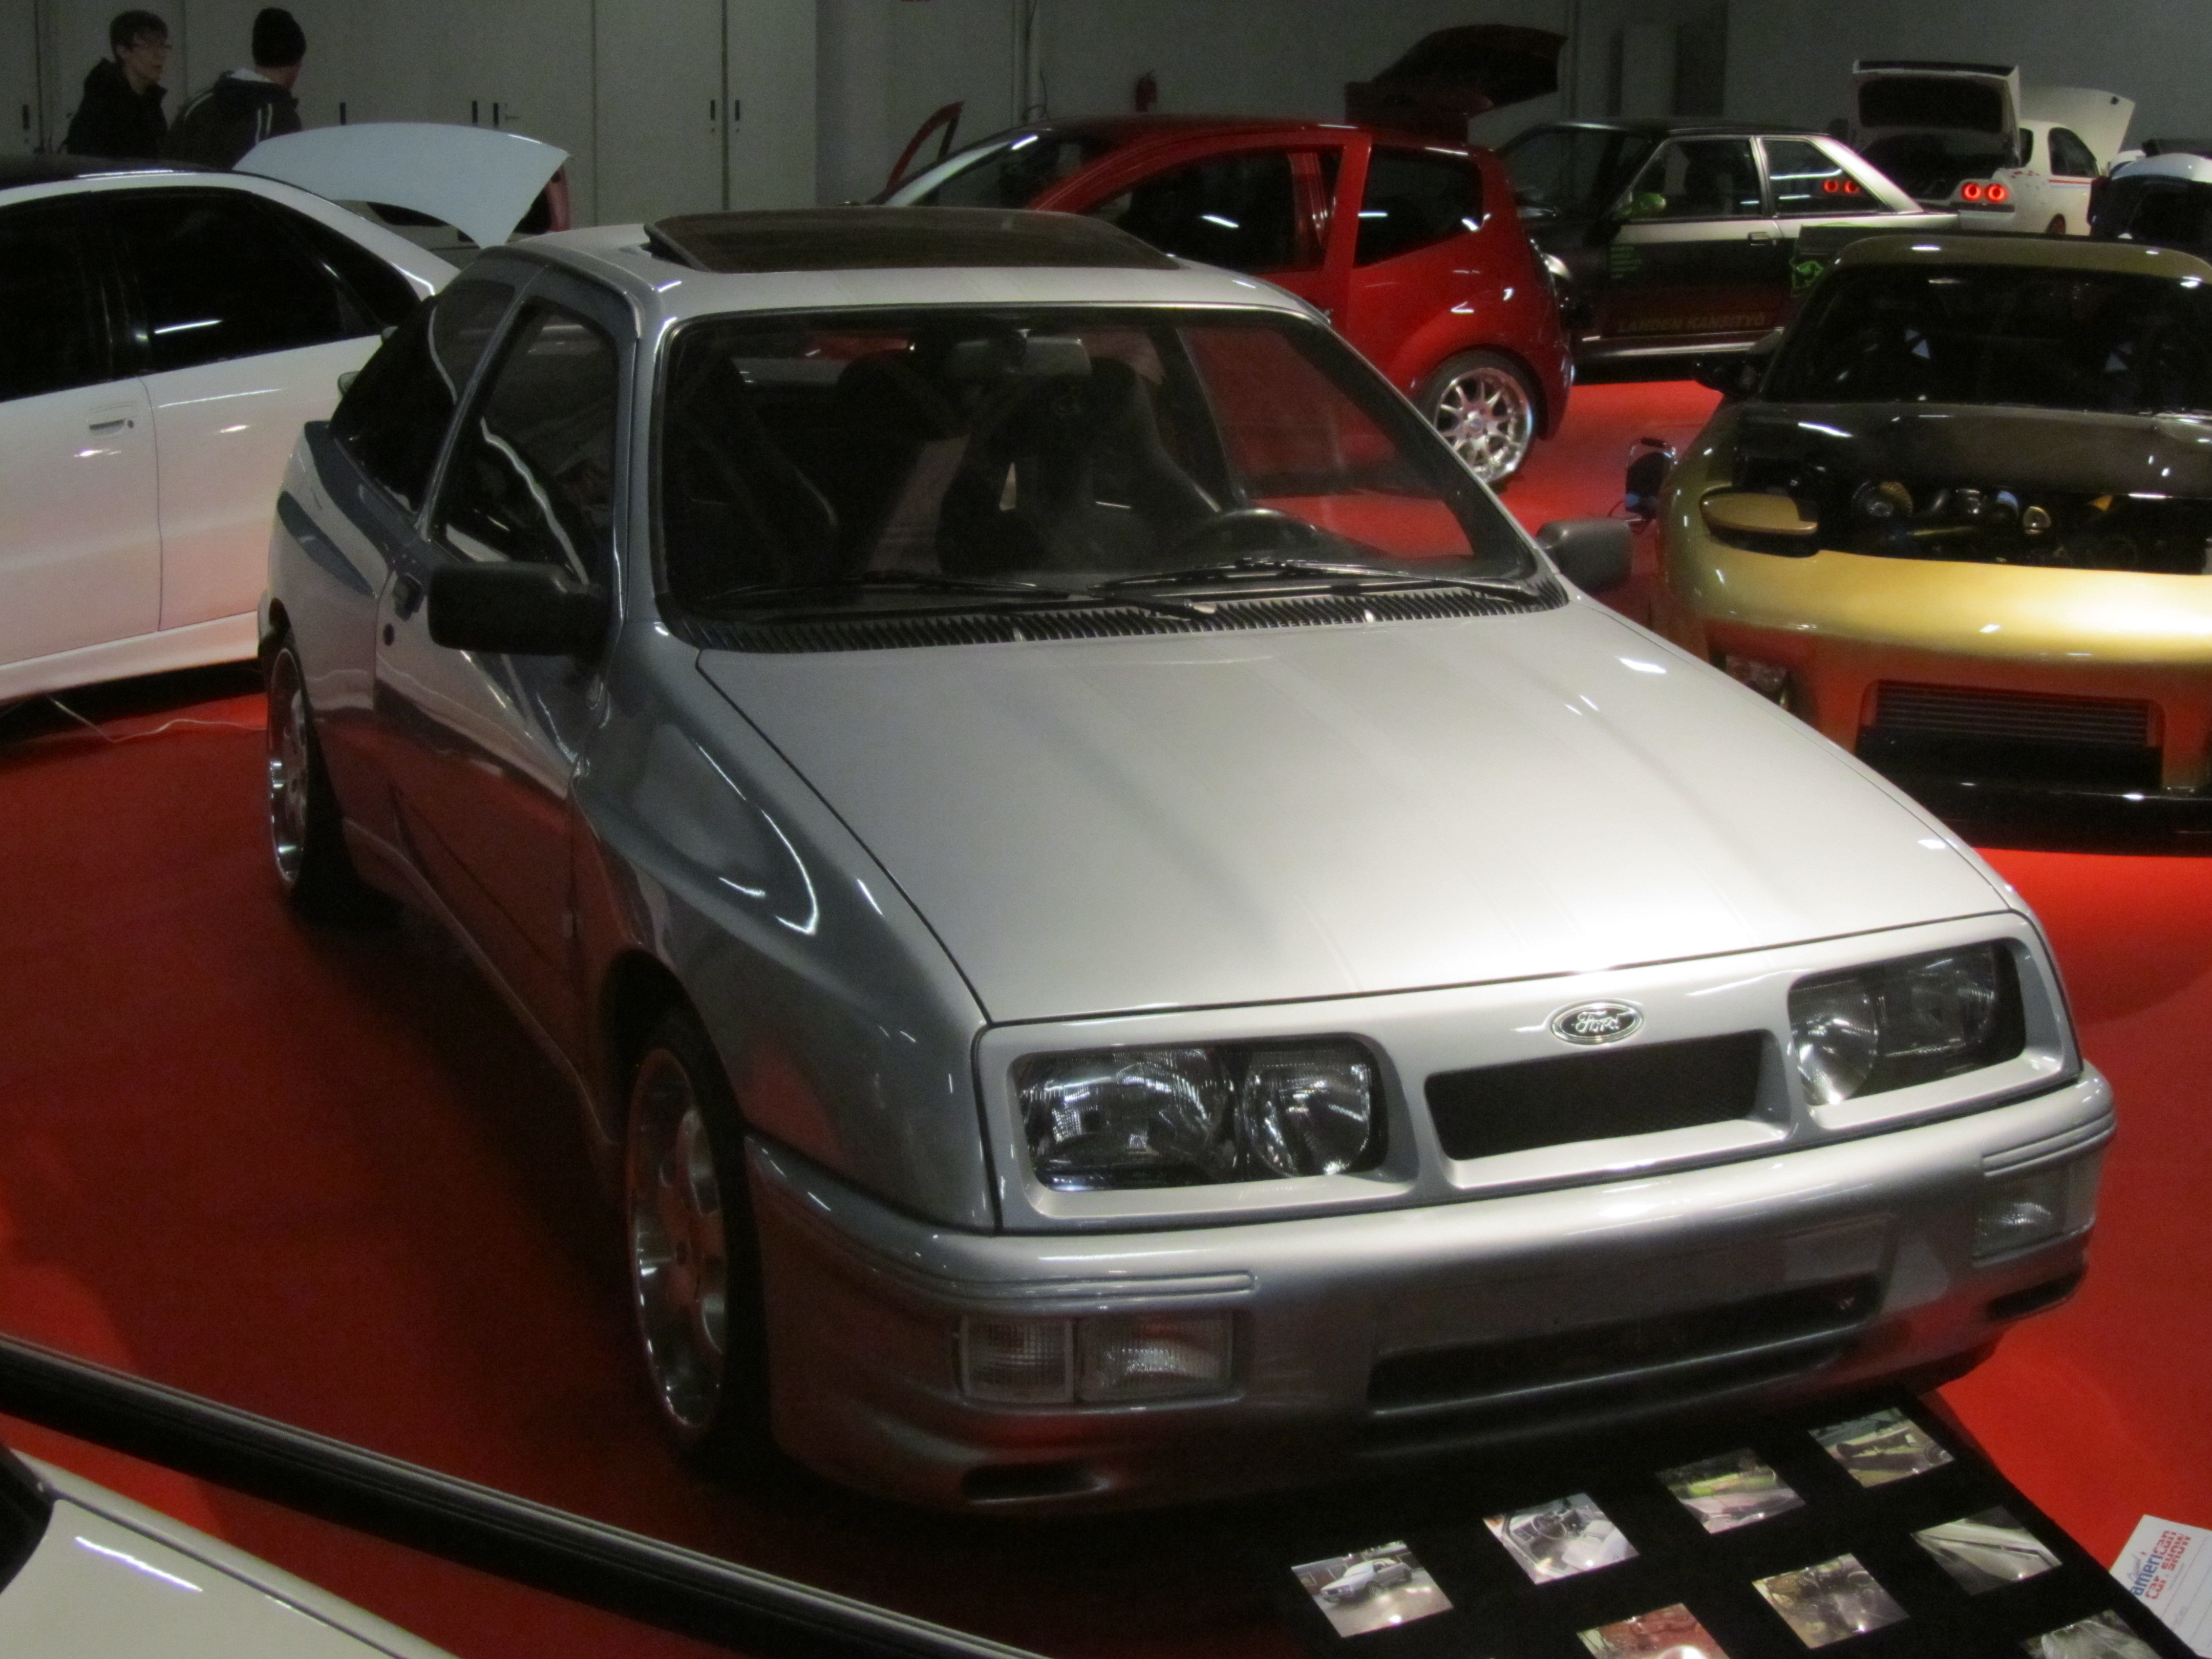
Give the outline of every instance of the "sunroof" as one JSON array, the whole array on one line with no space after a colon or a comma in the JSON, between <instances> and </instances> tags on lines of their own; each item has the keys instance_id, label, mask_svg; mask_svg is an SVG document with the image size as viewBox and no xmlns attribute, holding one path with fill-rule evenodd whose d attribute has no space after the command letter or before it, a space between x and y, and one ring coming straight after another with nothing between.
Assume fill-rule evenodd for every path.
<instances>
[{"instance_id":1,"label":"sunroof","mask_svg":"<svg viewBox=\"0 0 2212 1659\"><path fill-rule=\"evenodd\" d=\"M698 214L664 218L647 227L648 246L663 258L703 270L728 273L892 269L1039 267L1170 270L1176 262L1146 244L1103 222L1073 215L1032 211L927 207L856 206L793 210Z\"/></svg>"}]
</instances>

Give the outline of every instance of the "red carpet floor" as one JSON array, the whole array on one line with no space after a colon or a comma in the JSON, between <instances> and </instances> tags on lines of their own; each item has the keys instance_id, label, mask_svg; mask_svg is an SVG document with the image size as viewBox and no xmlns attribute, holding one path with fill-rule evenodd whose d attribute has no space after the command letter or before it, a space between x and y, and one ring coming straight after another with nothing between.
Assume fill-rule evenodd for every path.
<instances>
[{"instance_id":1,"label":"red carpet floor","mask_svg":"<svg viewBox=\"0 0 2212 1659\"><path fill-rule=\"evenodd\" d=\"M264 860L256 699L238 678L178 676L73 698L118 744L25 708L0 724L0 1328L477 1480L1062 1656L1284 1656L1288 1648L1224 1562L1230 1518L1216 1514L1028 1529L914 1516L794 1475L744 1492L704 1485L662 1449L633 1369L613 1227L585 1165L562 1090L516 1027L453 951L422 927L357 938L302 929L278 905ZM2203 1220L2212 1142L2202 1126L2212 1063L2212 860L1996 852L1992 858L2041 910L2057 942L2091 1057L2114 1078L2123 1113L2090 1282L2074 1304L2021 1331L1948 1399L2008 1474L2106 1559L2142 1512L2212 1524L2212 1244ZM5 1437L230 1538L474 1659L696 1655L708 1650L15 1425ZM1629 442L1689 435L1711 401L1694 387L1613 386L1579 392L1574 423L1506 496L1527 522L1612 508Z\"/></svg>"}]
</instances>

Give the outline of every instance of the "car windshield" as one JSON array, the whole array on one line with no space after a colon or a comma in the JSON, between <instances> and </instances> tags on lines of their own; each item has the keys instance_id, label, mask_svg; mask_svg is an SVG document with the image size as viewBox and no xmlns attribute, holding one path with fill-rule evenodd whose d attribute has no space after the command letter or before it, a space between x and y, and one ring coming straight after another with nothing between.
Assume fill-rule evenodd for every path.
<instances>
[{"instance_id":1,"label":"car windshield","mask_svg":"<svg viewBox=\"0 0 2212 1659\"><path fill-rule=\"evenodd\" d=\"M1114 147L1110 141L1097 135L1030 131L988 140L932 169L911 185L893 191L891 198L904 205L1019 209Z\"/></svg>"},{"instance_id":2,"label":"car windshield","mask_svg":"<svg viewBox=\"0 0 2212 1659\"><path fill-rule=\"evenodd\" d=\"M1552 127L1534 130L1505 144L1499 152L1521 206L1567 211L1611 198L1623 179L1648 155L1656 141L1647 135L1596 128Z\"/></svg>"},{"instance_id":3,"label":"car windshield","mask_svg":"<svg viewBox=\"0 0 2212 1659\"><path fill-rule=\"evenodd\" d=\"M1954 265L1913 267L1883 265L1838 271L1814 295L1784 348L1765 394L1777 401L1994 404L2103 412L2203 411L2212 408L2212 296L2197 280L2008 265Z\"/></svg>"},{"instance_id":4,"label":"car windshield","mask_svg":"<svg viewBox=\"0 0 2212 1659\"><path fill-rule=\"evenodd\" d=\"M666 591L694 610L798 602L939 603L962 593L1012 604L1162 593L1182 586L1242 588L1310 580L1386 585L1522 582L1535 574L1524 541L1438 436L1323 327L1277 313L1152 307L1076 313L1010 309L699 320L680 330L668 352L657 465Z\"/></svg>"}]
</instances>

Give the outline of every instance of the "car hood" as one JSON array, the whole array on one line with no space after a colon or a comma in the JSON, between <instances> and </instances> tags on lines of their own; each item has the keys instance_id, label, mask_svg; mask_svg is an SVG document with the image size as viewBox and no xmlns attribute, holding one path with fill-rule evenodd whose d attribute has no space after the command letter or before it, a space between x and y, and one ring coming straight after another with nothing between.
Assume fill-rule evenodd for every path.
<instances>
[{"instance_id":1,"label":"car hood","mask_svg":"<svg viewBox=\"0 0 2212 1659\"><path fill-rule=\"evenodd\" d=\"M393 205L430 216L461 230L482 248L503 244L568 157L566 151L518 133L441 124L393 122L319 128L271 138L257 144L237 165L237 170L292 185L333 200Z\"/></svg>"},{"instance_id":2,"label":"car hood","mask_svg":"<svg viewBox=\"0 0 2212 1659\"><path fill-rule=\"evenodd\" d=\"M700 666L850 826L941 939L994 1021L1328 997L1535 976L1740 951L1996 910L2003 902L1974 863L1884 784L1773 707L1597 605L1579 601L1547 614L1218 635L802 654L702 653Z\"/></svg>"}]
</instances>

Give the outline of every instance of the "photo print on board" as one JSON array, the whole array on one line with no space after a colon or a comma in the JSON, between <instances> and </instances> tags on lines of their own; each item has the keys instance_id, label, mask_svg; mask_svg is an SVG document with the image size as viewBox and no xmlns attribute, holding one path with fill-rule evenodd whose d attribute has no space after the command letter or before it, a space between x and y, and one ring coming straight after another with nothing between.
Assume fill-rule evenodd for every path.
<instances>
[{"instance_id":1,"label":"photo print on board","mask_svg":"<svg viewBox=\"0 0 2212 1659\"><path fill-rule=\"evenodd\" d=\"M2058 1565L2057 1557L2030 1534L2008 1510L1996 1506L1963 1518L1914 1532L1913 1538L1962 1589L1972 1595L2037 1576Z\"/></svg>"},{"instance_id":2,"label":"photo print on board","mask_svg":"<svg viewBox=\"0 0 2212 1659\"><path fill-rule=\"evenodd\" d=\"M1952 1455L1901 1411L1893 1408L1814 1431L1814 1437L1863 1486L1870 1487L1924 1473L1954 1462Z\"/></svg>"},{"instance_id":3,"label":"photo print on board","mask_svg":"<svg viewBox=\"0 0 2212 1659\"><path fill-rule=\"evenodd\" d=\"M1486 1525L1532 1581L1539 1583L1569 1577L1631 1559L1638 1553L1625 1534L1588 1494L1577 1495L1486 1519Z\"/></svg>"},{"instance_id":4,"label":"photo print on board","mask_svg":"<svg viewBox=\"0 0 2212 1659\"><path fill-rule=\"evenodd\" d=\"M1659 1478L1680 1504L1695 1516L1706 1534L1717 1534L1802 1507L1804 1500L1765 1462L1747 1449L1710 1458L1662 1472Z\"/></svg>"},{"instance_id":5,"label":"photo print on board","mask_svg":"<svg viewBox=\"0 0 2212 1659\"><path fill-rule=\"evenodd\" d=\"M1724 1650L1685 1605L1678 1604L1580 1632L1581 1642L1596 1659L1729 1659Z\"/></svg>"},{"instance_id":6,"label":"photo print on board","mask_svg":"<svg viewBox=\"0 0 2212 1659\"><path fill-rule=\"evenodd\" d=\"M2030 1639L2023 1645L2031 1659L2158 1659L2155 1650L2136 1636L2115 1613L2104 1612Z\"/></svg>"},{"instance_id":7,"label":"photo print on board","mask_svg":"<svg viewBox=\"0 0 2212 1659\"><path fill-rule=\"evenodd\" d=\"M1756 1581L1754 1587L1808 1647L1819 1648L1898 1622L1906 1618L1904 1610L1871 1576L1853 1554L1845 1554L1823 1563Z\"/></svg>"},{"instance_id":8,"label":"photo print on board","mask_svg":"<svg viewBox=\"0 0 2212 1659\"><path fill-rule=\"evenodd\" d=\"M1340 1636L1348 1637L1406 1624L1448 1611L1451 1603L1405 1542L1396 1541L1293 1567L1292 1573Z\"/></svg>"}]
</instances>

